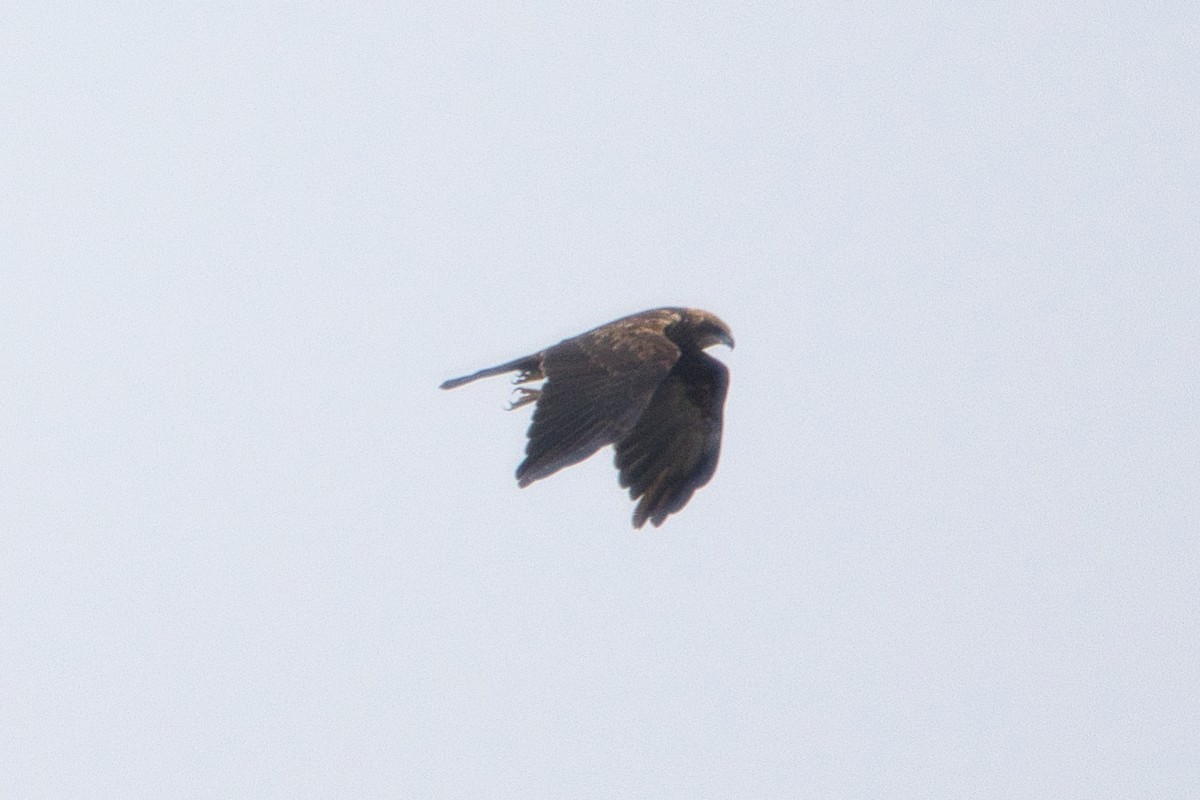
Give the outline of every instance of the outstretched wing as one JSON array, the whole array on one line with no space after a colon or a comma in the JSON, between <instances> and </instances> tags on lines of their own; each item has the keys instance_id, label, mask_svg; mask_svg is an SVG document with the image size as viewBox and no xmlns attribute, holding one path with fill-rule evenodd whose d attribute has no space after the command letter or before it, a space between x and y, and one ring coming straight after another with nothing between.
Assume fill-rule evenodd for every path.
<instances>
[{"instance_id":1,"label":"outstretched wing","mask_svg":"<svg viewBox=\"0 0 1200 800\"><path fill-rule=\"evenodd\" d=\"M525 382L542 378L539 368L542 354L537 353L495 366L483 369L468 375L444 381L439 388L444 390L452 389L479 379L515 371L520 372L515 382Z\"/></svg>"},{"instance_id":2,"label":"outstretched wing","mask_svg":"<svg viewBox=\"0 0 1200 800\"><path fill-rule=\"evenodd\" d=\"M564 341L544 351L540 368L547 379L540 392L528 433L526 457L515 473L522 487L590 457L603 446L618 441L631 430L680 356L679 348L664 335L665 327L678 318L673 312L655 311L625 318Z\"/></svg>"},{"instance_id":3,"label":"outstretched wing","mask_svg":"<svg viewBox=\"0 0 1200 800\"><path fill-rule=\"evenodd\" d=\"M671 514L682 509L696 490L711 479L717 464L721 440L723 407L728 386L728 371L722 363L700 351L680 359L661 383L633 429L615 444L615 459L621 486L629 488L632 499L642 498L634 511L633 524L640 529L648 519L656 528Z\"/></svg>"}]
</instances>

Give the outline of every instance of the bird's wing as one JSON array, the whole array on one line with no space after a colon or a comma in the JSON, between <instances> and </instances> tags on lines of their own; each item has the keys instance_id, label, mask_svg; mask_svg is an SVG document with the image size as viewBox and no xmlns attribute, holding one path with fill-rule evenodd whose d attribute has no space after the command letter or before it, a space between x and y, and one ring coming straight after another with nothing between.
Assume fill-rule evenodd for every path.
<instances>
[{"instance_id":1,"label":"bird's wing","mask_svg":"<svg viewBox=\"0 0 1200 800\"><path fill-rule=\"evenodd\" d=\"M498 365L480 370L468 375L444 381L439 388L446 390L455 388L482 378L489 377L513 371L520 371L517 382L542 378L539 369L542 353L537 353Z\"/></svg>"},{"instance_id":2,"label":"bird's wing","mask_svg":"<svg viewBox=\"0 0 1200 800\"><path fill-rule=\"evenodd\" d=\"M680 350L662 332L672 319L661 314L649 314L644 317L629 317L567 340L544 351L541 367L547 380L541 389L528 433L526 457L517 470L518 483L522 487L591 456L601 447L619 440L632 429L658 387L678 359Z\"/></svg>"},{"instance_id":3,"label":"bird's wing","mask_svg":"<svg viewBox=\"0 0 1200 800\"><path fill-rule=\"evenodd\" d=\"M723 406L728 386L728 370L722 363L701 352L681 359L659 386L650 403L631 432L615 444L615 459L621 486L628 487L632 499L641 499L634 511L633 524L640 529L648 519L657 527L671 514L683 508L696 490L710 480L716 468L721 442Z\"/></svg>"}]
</instances>

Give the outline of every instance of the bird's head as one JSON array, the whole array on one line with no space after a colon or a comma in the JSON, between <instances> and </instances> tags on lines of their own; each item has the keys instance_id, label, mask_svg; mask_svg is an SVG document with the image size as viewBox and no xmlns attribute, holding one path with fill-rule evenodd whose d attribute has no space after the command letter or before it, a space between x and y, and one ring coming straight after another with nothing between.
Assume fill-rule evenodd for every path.
<instances>
[{"instance_id":1,"label":"bird's head","mask_svg":"<svg viewBox=\"0 0 1200 800\"><path fill-rule=\"evenodd\" d=\"M714 314L698 309L688 309L684 315L684 320L697 346L702 349L718 344L722 344L734 349L734 340L729 326Z\"/></svg>"}]
</instances>

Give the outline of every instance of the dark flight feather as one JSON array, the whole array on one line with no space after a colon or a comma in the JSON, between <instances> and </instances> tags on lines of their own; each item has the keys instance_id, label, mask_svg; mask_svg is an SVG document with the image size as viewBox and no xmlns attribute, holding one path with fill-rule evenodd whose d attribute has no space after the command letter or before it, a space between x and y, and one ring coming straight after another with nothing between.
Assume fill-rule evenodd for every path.
<instances>
[{"instance_id":1,"label":"dark flight feather","mask_svg":"<svg viewBox=\"0 0 1200 800\"><path fill-rule=\"evenodd\" d=\"M734 346L729 328L714 315L697 309L660 308L621 318L531 355L444 382L440 387L447 390L484 377L517 371L516 384L546 379L540 390L519 385L512 409L535 401L525 457L515 473L522 487L584 460L606 445L613 444L620 482L638 502L632 521L639 529L647 520L657 527L671 514L683 508L696 490L712 479L720 449L723 406L729 382L725 366L702 351L717 343Z\"/></svg>"}]
</instances>

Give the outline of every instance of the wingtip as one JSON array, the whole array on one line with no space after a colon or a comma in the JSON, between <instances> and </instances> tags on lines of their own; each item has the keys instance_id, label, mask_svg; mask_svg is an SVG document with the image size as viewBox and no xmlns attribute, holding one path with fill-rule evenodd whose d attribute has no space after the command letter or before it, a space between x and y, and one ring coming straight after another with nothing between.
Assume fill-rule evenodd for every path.
<instances>
[{"instance_id":1,"label":"wingtip","mask_svg":"<svg viewBox=\"0 0 1200 800\"><path fill-rule=\"evenodd\" d=\"M632 524L635 529L641 530L649 518L649 513L644 502L639 502L632 516Z\"/></svg>"},{"instance_id":2,"label":"wingtip","mask_svg":"<svg viewBox=\"0 0 1200 800\"><path fill-rule=\"evenodd\" d=\"M635 509L632 517L633 527L637 529L642 529L647 521L655 528L660 528L673 511L660 508L652 508L646 501L646 497L644 494Z\"/></svg>"},{"instance_id":3,"label":"wingtip","mask_svg":"<svg viewBox=\"0 0 1200 800\"><path fill-rule=\"evenodd\" d=\"M519 488L524 488L544 476L533 471L530 463L527 459L518 466L515 472L515 476L517 480Z\"/></svg>"}]
</instances>

